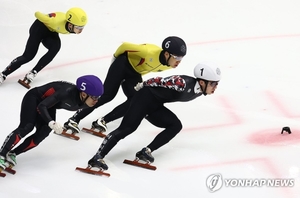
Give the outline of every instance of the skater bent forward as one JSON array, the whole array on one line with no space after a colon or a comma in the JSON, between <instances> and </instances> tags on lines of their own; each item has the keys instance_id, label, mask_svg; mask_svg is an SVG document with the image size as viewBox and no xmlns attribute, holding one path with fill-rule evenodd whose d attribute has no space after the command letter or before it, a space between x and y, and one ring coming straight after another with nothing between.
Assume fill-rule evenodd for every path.
<instances>
[{"instance_id":1,"label":"skater bent forward","mask_svg":"<svg viewBox=\"0 0 300 198\"><path fill-rule=\"evenodd\" d=\"M140 151L136 153L136 157L141 160L150 163L154 162L154 158L151 153L166 144L180 132L182 128L181 120L170 110L164 106L164 103L176 102L178 101L185 102L190 101L202 95L209 95L214 93L220 80L221 76L220 69L213 66L202 64L198 64L194 69L194 74L196 78L184 75L175 75L165 78L159 77L150 79L136 85L135 89L139 90L133 97L129 107L119 127L107 135L97 152L88 162L89 167L95 167L106 170L109 169L103 159L118 142L119 141L135 131L145 117L151 124L165 129L158 134L151 143Z\"/></svg>"},{"instance_id":2,"label":"skater bent forward","mask_svg":"<svg viewBox=\"0 0 300 198\"><path fill-rule=\"evenodd\" d=\"M127 98L127 100L113 109L110 113L99 119L92 122L92 127L104 133L107 129L106 124L111 121L115 120L124 116L129 106L131 99L136 92L133 87L139 82L143 81L141 76L153 72L159 72L178 67L187 52L187 47L184 41L180 38L176 36L169 36L163 40L161 47L151 44L139 44L141 45L126 42L120 45L114 54L115 59L111 64L104 82L105 91L103 95L94 107L82 110L77 112L65 123L64 127L73 129L79 124L80 120L84 118L88 115L95 109L111 101L116 95L121 84L123 91Z\"/></svg>"},{"instance_id":3,"label":"skater bent forward","mask_svg":"<svg viewBox=\"0 0 300 198\"><path fill-rule=\"evenodd\" d=\"M80 34L84 28L87 23L87 16L85 12L80 8L75 7L70 9L65 13L57 12L46 14L39 12L35 12L35 17L37 18L31 26L29 32L29 36L24 53L20 56L14 59L4 70L0 75L0 86L9 75L19 68L24 64L32 60L37 54L40 43L42 43L48 50L47 52L38 62L26 75L24 79L28 84L32 82L37 73L50 63L59 51L61 47L61 42L59 34L69 34L71 33L76 34Z\"/></svg>"},{"instance_id":4,"label":"skater bent forward","mask_svg":"<svg viewBox=\"0 0 300 198\"><path fill-rule=\"evenodd\" d=\"M36 87L27 92L22 100L19 126L7 136L0 150L0 168L4 169L10 165L16 165L16 156L35 147L45 139L53 129L55 133L61 134L63 130L62 125L56 121L56 109L63 109L71 111L75 111L82 108L92 107L96 104L99 98L103 93L103 86L101 80L97 77L93 75L86 75L78 78L76 82L76 85L65 81L57 81L49 83L39 87ZM17 143L31 132L35 126L36 130L32 135L28 137L19 145L15 149L14 147Z\"/></svg>"}]
</instances>

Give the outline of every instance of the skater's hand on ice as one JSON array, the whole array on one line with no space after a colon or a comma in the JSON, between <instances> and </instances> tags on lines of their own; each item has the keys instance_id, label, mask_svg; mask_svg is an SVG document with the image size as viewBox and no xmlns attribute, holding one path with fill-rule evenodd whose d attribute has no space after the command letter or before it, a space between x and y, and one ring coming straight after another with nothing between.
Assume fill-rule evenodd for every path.
<instances>
[{"instance_id":1,"label":"skater's hand on ice","mask_svg":"<svg viewBox=\"0 0 300 198\"><path fill-rule=\"evenodd\" d=\"M52 121L49 122L48 125L52 130L54 130L55 133L60 134L63 132L63 128L61 124L56 122L52 120Z\"/></svg>"},{"instance_id":2,"label":"skater's hand on ice","mask_svg":"<svg viewBox=\"0 0 300 198\"><path fill-rule=\"evenodd\" d=\"M138 91L143 88L143 82L140 82L139 84L138 82L134 88L137 92Z\"/></svg>"}]
</instances>

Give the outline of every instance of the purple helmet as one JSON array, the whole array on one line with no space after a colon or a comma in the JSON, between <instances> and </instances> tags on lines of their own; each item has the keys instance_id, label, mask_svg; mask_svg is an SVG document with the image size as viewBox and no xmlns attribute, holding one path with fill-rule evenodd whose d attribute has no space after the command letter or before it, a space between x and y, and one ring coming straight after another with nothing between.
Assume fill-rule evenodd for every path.
<instances>
[{"instance_id":1,"label":"purple helmet","mask_svg":"<svg viewBox=\"0 0 300 198\"><path fill-rule=\"evenodd\" d=\"M104 91L103 83L102 82L97 76L91 75L84 75L86 76L82 76L77 79L76 84L77 88L81 91L86 93L87 94L91 96L95 96L98 97L102 95Z\"/></svg>"}]
</instances>

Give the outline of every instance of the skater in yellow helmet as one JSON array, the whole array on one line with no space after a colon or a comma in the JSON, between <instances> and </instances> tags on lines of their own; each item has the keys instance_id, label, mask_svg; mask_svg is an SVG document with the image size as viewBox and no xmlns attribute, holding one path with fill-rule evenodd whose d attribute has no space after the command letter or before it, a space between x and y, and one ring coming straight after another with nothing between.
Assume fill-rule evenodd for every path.
<instances>
[{"instance_id":1,"label":"skater in yellow helmet","mask_svg":"<svg viewBox=\"0 0 300 198\"><path fill-rule=\"evenodd\" d=\"M25 76L24 80L28 84L32 82L37 73L50 63L59 51L61 47L61 42L58 34L80 34L83 30L88 21L85 11L80 8L75 7L70 9L66 13L60 12L55 12L46 14L39 12L35 12L35 17L37 18L31 26L29 30L29 37L27 41L26 46L24 53L20 56L14 59L4 70L0 75L0 86L8 76L24 64L32 60L37 54L40 43L41 43L48 49L47 53L42 56L38 62Z\"/></svg>"}]
</instances>

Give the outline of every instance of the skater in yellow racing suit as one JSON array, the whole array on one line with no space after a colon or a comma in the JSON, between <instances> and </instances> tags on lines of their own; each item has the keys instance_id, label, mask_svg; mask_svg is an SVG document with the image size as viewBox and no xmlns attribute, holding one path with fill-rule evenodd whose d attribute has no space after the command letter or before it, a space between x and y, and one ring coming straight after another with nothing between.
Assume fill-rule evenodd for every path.
<instances>
[{"instance_id":1,"label":"skater in yellow racing suit","mask_svg":"<svg viewBox=\"0 0 300 198\"><path fill-rule=\"evenodd\" d=\"M111 101L116 95L121 85L123 91L127 98L127 100L113 109L112 111L102 118L92 122L92 127L98 129L103 132L107 130L106 123L117 119L124 116L129 106L131 99L135 93L134 87L137 83L142 81L142 76L151 72L159 72L173 68L175 68L180 64L182 59L187 54L187 47L184 41L180 38L176 36L169 36L162 41L162 48L153 44L135 44L126 42L120 45L114 54L114 60L111 64L104 83L104 93L94 107L78 111L63 125L67 128L76 129L79 131L78 124L80 120L87 116L95 109Z\"/></svg>"},{"instance_id":2,"label":"skater in yellow racing suit","mask_svg":"<svg viewBox=\"0 0 300 198\"><path fill-rule=\"evenodd\" d=\"M26 80L31 83L36 75L40 71L51 62L56 55L59 51L61 47L61 42L59 34L69 34L71 33L76 34L80 34L87 22L87 16L85 12L80 8L75 7L70 9L65 13L61 12L57 12L46 14L39 12L35 12L35 17L37 18L31 26L29 30L29 37L27 41L24 53L20 56L14 59L0 74L0 86L9 75L19 68L24 64L32 60L37 54L40 43L42 43L48 50L40 59L36 65L24 76Z\"/></svg>"}]
</instances>

